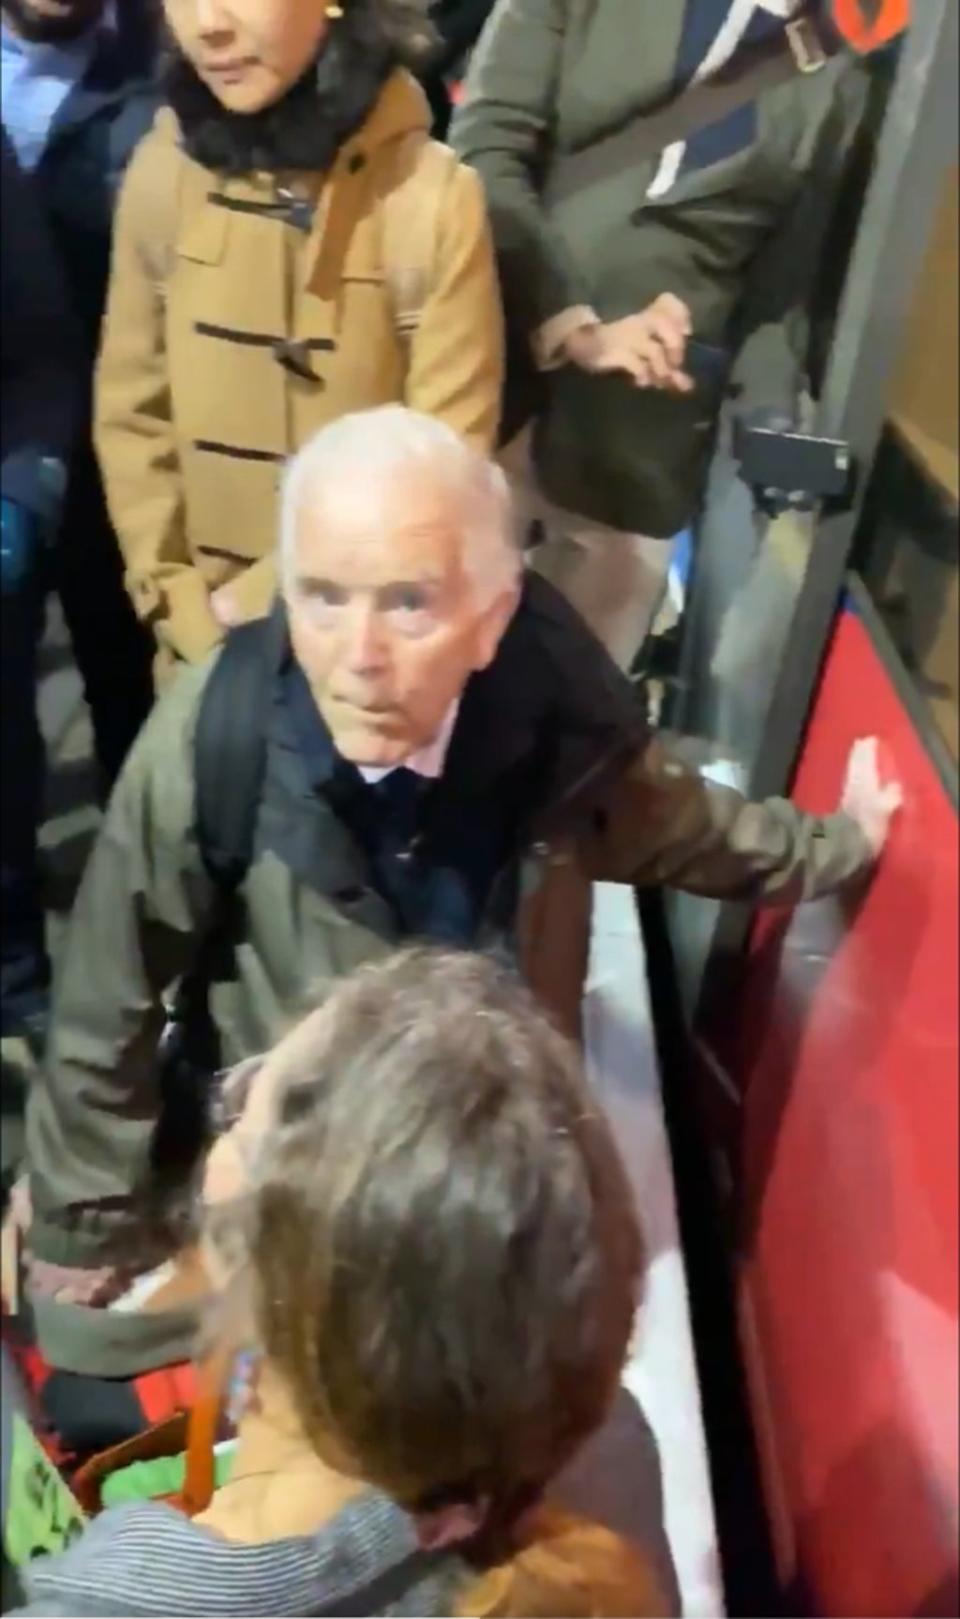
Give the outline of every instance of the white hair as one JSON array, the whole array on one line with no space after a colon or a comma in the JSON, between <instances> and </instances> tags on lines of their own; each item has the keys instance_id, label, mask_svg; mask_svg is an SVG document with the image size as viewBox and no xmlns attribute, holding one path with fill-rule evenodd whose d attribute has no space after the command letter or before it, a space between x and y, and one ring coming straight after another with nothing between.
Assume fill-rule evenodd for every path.
<instances>
[{"instance_id":1,"label":"white hair","mask_svg":"<svg viewBox=\"0 0 960 1619\"><path fill-rule=\"evenodd\" d=\"M515 585L521 571L521 556L515 539L511 497L507 481L500 467L467 444L455 431L441 421L397 404L342 416L316 433L287 465L282 485L280 508L280 569L285 594L295 591L295 551L297 518L304 504L322 487L358 479L373 480L418 467L428 468L432 480L443 487L461 514L465 564L482 594L484 605Z\"/></svg>"}]
</instances>

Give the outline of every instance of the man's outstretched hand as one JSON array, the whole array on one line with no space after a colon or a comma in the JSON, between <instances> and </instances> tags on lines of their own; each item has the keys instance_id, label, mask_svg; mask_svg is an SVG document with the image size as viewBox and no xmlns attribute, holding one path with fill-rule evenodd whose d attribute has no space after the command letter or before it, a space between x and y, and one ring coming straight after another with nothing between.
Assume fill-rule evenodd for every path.
<instances>
[{"instance_id":1,"label":"man's outstretched hand","mask_svg":"<svg viewBox=\"0 0 960 1619\"><path fill-rule=\"evenodd\" d=\"M840 807L859 827L877 858L886 843L892 820L903 804L903 792L899 783L893 781L882 783L878 757L879 746L877 738L862 738L854 744L849 757Z\"/></svg>"}]
</instances>

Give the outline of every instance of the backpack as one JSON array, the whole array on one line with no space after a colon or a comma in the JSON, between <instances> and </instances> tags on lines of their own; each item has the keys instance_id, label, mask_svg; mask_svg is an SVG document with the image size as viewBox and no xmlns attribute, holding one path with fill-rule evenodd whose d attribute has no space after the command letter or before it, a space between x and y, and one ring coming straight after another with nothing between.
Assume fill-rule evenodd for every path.
<instances>
[{"instance_id":1,"label":"backpack","mask_svg":"<svg viewBox=\"0 0 960 1619\"><path fill-rule=\"evenodd\" d=\"M422 311L430 291L439 240L442 198L460 163L453 151L416 130L394 142L396 182L380 203L381 245L384 273L393 306L394 327L401 346L406 346L419 327ZM174 259L178 230L184 172L180 150L165 140L148 139L139 154L141 184L151 192L151 237L139 245L162 299ZM153 128L162 133L176 127L173 112L161 108Z\"/></svg>"},{"instance_id":2,"label":"backpack","mask_svg":"<svg viewBox=\"0 0 960 1619\"><path fill-rule=\"evenodd\" d=\"M276 608L270 616L242 624L229 632L203 691L194 738L195 830L203 864L226 903L242 882L253 856L254 837L266 760L266 736L273 693L270 673L278 658L285 633L282 611Z\"/></svg>"},{"instance_id":3,"label":"backpack","mask_svg":"<svg viewBox=\"0 0 960 1619\"><path fill-rule=\"evenodd\" d=\"M169 1002L158 1050L162 1105L151 1147L153 1182L164 1222L189 1221L189 1199L181 1201L198 1158L219 1131L217 1077L222 1068L218 1035L208 1006L209 987L228 958L239 889L253 858L255 833L266 762L266 741L273 690L271 677L286 633L282 609L276 607L270 616L243 624L229 631L203 690L194 737L194 830L202 862L217 891L212 917L199 940L196 957Z\"/></svg>"}]
</instances>

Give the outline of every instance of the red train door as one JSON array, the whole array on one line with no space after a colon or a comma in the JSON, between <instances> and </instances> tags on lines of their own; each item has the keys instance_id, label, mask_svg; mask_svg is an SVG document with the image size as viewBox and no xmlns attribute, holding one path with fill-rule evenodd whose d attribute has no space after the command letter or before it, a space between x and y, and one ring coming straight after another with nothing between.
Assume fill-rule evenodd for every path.
<instances>
[{"instance_id":1,"label":"red train door","mask_svg":"<svg viewBox=\"0 0 960 1619\"><path fill-rule=\"evenodd\" d=\"M757 797L788 790L814 811L836 807L849 748L860 735L879 736L884 766L904 784L905 804L876 880L859 904L831 902L763 920L677 895L666 919L697 1076L698 1121L714 1171L777 1585L786 1611L830 1615L950 1615L958 1613L958 1148L958 812L954 698L917 668L918 648L898 631L892 561L909 555L914 608L940 617L923 631L932 646L956 625L956 488L930 489L930 466L910 451L911 475L926 485L930 512L903 468L890 472L892 389L911 301L949 166L956 165L957 14L953 0L924 0L904 43L875 154L822 386L807 427L810 439L845 447L858 475L845 501L793 501L757 530L756 503L725 440L718 453L700 532L685 634L683 681L673 723L700 738L703 760ZM926 374L948 364L949 325L939 324ZM898 499L904 511L896 534L889 526Z\"/></svg>"}]
</instances>

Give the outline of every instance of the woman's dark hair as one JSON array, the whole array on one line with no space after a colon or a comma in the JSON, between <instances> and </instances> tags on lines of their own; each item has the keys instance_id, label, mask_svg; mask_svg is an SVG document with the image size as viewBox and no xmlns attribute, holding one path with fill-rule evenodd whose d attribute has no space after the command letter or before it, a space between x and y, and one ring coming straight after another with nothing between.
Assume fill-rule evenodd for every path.
<instances>
[{"instance_id":1,"label":"woman's dark hair","mask_svg":"<svg viewBox=\"0 0 960 1619\"><path fill-rule=\"evenodd\" d=\"M363 124L390 73L399 66L420 70L436 47L436 36L426 16L423 0L345 0L344 14L329 31L314 64L279 101L257 113L243 115L225 108L170 39L163 72L166 97L179 121L186 150L199 164L229 176L286 169L324 172L330 166L343 143Z\"/></svg>"}]
</instances>

